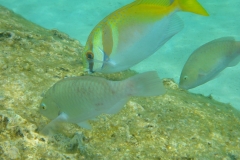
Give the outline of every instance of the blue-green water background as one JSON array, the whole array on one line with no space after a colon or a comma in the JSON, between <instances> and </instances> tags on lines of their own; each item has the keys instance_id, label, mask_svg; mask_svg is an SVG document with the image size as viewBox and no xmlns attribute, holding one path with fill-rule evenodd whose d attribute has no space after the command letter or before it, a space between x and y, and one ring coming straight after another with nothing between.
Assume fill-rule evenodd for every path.
<instances>
[{"instance_id":1,"label":"blue-green water background","mask_svg":"<svg viewBox=\"0 0 240 160\"><path fill-rule=\"evenodd\" d=\"M210 17L205 17L190 13L182 12L176 13L181 17L185 24L184 29L167 42L159 51L147 59L132 68L133 69L142 72L150 70L157 70L159 74L162 78L172 78L178 83L181 71L181 70L188 57L196 48L205 43L214 39L225 36L232 36L240 41L240 0L230 0L226 1L222 0L199 0L199 1L209 13ZM50 29L54 28L66 33L71 37L77 39L84 45L91 30L100 20L113 11L130 2L133 2L130 0L117 0L113 1L109 0L90 0L86 1L80 0L26 0L22 1L16 0L0 0L0 4L8 8L21 15L27 19L46 28ZM230 103L236 108L240 109L240 63L237 66L225 69L217 78L203 85L189 91L196 93L201 93L205 95L211 94L216 99L223 102Z\"/></svg>"}]
</instances>

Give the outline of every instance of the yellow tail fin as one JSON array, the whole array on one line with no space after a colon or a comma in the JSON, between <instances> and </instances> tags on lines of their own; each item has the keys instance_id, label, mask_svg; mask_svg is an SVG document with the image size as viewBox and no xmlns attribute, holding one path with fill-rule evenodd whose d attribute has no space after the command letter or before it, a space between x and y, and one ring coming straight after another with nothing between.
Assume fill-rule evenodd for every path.
<instances>
[{"instance_id":1,"label":"yellow tail fin","mask_svg":"<svg viewBox=\"0 0 240 160\"><path fill-rule=\"evenodd\" d=\"M199 2L196 1L198 0L177 0L181 9L181 10L189 12L191 12L202 15L206 16L210 16L209 15L205 9L203 8Z\"/></svg>"}]
</instances>

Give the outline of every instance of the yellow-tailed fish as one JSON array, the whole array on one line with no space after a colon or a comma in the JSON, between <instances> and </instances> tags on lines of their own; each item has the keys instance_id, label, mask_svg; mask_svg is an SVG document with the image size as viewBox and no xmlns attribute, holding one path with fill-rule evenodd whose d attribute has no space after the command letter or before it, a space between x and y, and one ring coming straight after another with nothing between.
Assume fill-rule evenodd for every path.
<instances>
[{"instance_id":1,"label":"yellow-tailed fish","mask_svg":"<svg viewBox=\"0 0 240 160\"><path fill-rule=\"evenodd\" d=\"M239 63L240 59L240 42L236 41L235 41L233 37L224 37L209 42L203 45L194 51L190 56L184 66L181 74L180 79L179 86L182 88L186 89L190 89L196 87L205 83L211 80L216 77L219 73L227 67L231 67L236 65Z\"/></svg>"},{"instance_id":2,"label":"yellow-tailed fish","mask_svg":"<svg viewBox=\"0 0 240 160\"><path fill-rule=\"evenodd\" d=\"M96 25L89 36L83 53L83 58L91 73L95 71L108 73L121 71L129 68L151 55L173 36L183 28L183 23L179 17L174 12L181 10L207 16L208 14L204 8L195 0L137 0L117 10L109 15Z\"/></svg>"},{"instance_id":3,"label":"yellow-tailed fish","mask_svg":"<svg viewBox=\"0 0 240 160\"><path fill-rule=\"evenodd\" d=\"M87 121L94 118L103 113L113 114L118 112L124 105L128 100L129 96L155 96L160 95L166 93L162 82L155 71L151 71L136 75L125 80L121 81L110 81L103 78L96 77L90 76L84 76L71 78L67 78L60 81L55 84L48 90L44 96L40 105L40 111L43 115L52 120L43 130L42 133L46 134L49 130L49 128L53 127L58 122L63 121L68 122L75 123L82 127L87 128L91 128Z\"/></svg>"}]
</instances>

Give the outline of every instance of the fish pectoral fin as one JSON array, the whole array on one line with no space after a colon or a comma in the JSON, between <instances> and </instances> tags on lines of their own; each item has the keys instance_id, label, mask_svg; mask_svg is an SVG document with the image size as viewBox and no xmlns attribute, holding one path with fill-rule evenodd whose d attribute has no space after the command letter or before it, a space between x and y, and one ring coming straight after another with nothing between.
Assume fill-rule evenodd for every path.
<instances>
[{"instance_id":1,"label":"fish pectoral fin","mask_svg":"<svg viewBox=\"0 0 240 160\"><path fill-rule=\"evenodd\" d=\"M101 57L103 58L99 60L100 59L94 59L93 61L94 63L98 63L97 67L98 65L98 67L95 68L94 72L97 71L97 72L101 70L103 68L107 66L110 67L115 67L116 65L116 61L113 60L109 58L109 57L99 46L98 49L101 53L102 55Z\"/></svg>"},{"instance_id":2,"label":"fish pectoral fin","mask_svg":"<svg viewBox=\"0 0 240 160\"><path fill-rule=\"evenodd\" d=\"M57 130L58 127L61 121L62 122L67 121L68 117L67 114L66 114L62 112L58 117L54 119L41 130L40 133L44 135L48 135L53 131Z\"/></svg>"},{"instance_id":3,"label":"fish pectoral fin","mask_svg":"<svg viewBox=\"0 0 240 160\"><path fill-rule=\"evenodd\" d=\"M104 61L96 60L94 60L94 63L103 63L103 65L104 65L108 64L109 66L109 64L113 66L116 65L116 62L110 59L108 59Z\"/></svg>"},{"instance_id":4,"label":"fish pectoral fin","mask_svg":"<svg viewBox=\"0 0 240 160\"><path fill-rule=\"evenodd\" d=\"M103 61L105 62L109 60L109 56L100 48L99 49L103 56Z\"/></svg>"},{"instance_id":5,"label":"fish pectoral fin","mask_svg":"<svg viewBox=\"0 0 240 160\"><path fill-rule=\"evenodd\" d=\"M198 76L200 78L206 76L206 74L204 73L199 73Z\"/></svg>"},{"instance_id":6,"label":"fish pectoral fin","mask_svg":"<svg viewBox=\"0 0 240 160\"><path fill-rule=\"evenodd\" d=\"M203 72L205 71L199 71L198 77L199 79L203 79L205 77L206 79L206 75L207 76L210 74ZM214 79L219 77L222 73L221 71L220 73L219 73L215 75L215 74L210 77L209 78L207 82Z\"/></svg>"},{"instance_id":7,"label":"fish pectoral fin","mask_svg":"<svg viewBox=\"0 0 240 160\"><path fill-rule=\"evenodd\" d=\"M77 125L83 128L91 130L90 129L92 128L88 121L85 121L83 122L76 123L79 124Z\"/></svg>"},{"instance_id":8,"label":"fish pectoral fin","mask_svg":"<svg viewBox=\"0 0 240 160\"><path fill-rule=\"evenodd\" d=\"M125 98L123 99L118 102L112 107L108 110L105 112L108 114L115 114L119 112L127 102L128 100L128 98Z\"/></svg>"},{"instance_id":9,"label":"fish pectoral fin","mask_svg":"<svg viewBox=\"0 0 240 160\"><path fill-rule=\"evenodd\" d=\"M207 74L205 71L200 68L198 71L198 77L201 78L206 76Z\"/></svg>"},{"instance_id":10,"label":"fish pectoral fin","mask_svg":"<svg viewBox=\"0 0 240 160\"><path fill-rule=\"evenodd\" d=\"M116 63L115 61L111 60L107 54L100 48L99 49L100 51L103 55L103 66L107 64L109 65L109 64L114 66Z\"/></svg>"}]
</instances>

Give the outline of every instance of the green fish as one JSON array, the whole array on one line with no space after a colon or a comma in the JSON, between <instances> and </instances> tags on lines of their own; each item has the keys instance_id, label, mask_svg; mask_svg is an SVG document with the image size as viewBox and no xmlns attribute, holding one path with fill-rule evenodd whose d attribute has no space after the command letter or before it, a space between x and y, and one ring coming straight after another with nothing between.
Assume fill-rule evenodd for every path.
<instances>
[{"instance_id":1,"label":"green fish","mask_svg":"<svg viewBox=\"0 0 240 160\"><path fill-rule=\"evenodd\" d=\"M56 123L64 121L66 122L75 123L82 127L89 129L92 127L87 123L87 121L94 118L103 113L112 114L117 113L126 103L131 96L155 96L160 95L165 93L165 89L161 80L158 76L157 72L153 71L136 75L125 80L121 81L112 81L97 77L89 76L83 76L63 79L55 84L48 90L44 96L40 105L40 113L52 120L43 130L42 133L48 132L48 129L54 127Z\"/></svg>"},{"instance_id":2,"label":"green fish","mask_svg":"<svg viewBox=\"0 0 240 160\"><path fill-rule=\"evenodd\" d=\"M193 52L188 59L183 68L180 78L179 86L184 89L189 89L194 88L207 82L213 79L222 71L227 67L231 67L236 65L239 63L240 59L240 42L235 40L233 37L224 37L222 38L216 39L205 44L200 47Z\"/></svg>"}]
</instances>

